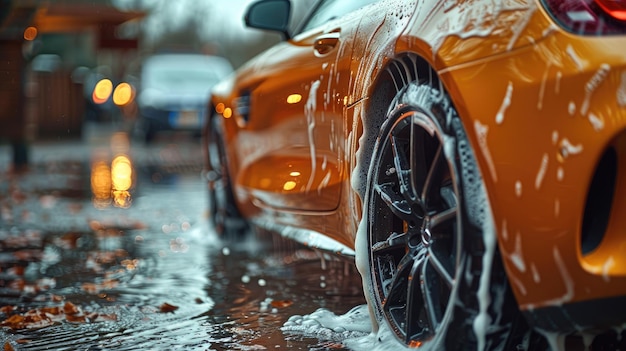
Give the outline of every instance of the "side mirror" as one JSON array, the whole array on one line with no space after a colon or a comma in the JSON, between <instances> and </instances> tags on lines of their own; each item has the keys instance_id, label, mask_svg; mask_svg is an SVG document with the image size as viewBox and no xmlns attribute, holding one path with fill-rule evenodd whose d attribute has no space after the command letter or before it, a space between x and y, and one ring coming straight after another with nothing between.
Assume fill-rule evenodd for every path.
<instances>
[{"instance_id":1,"label":"side mirror","mask_svg":"<svg viewBox=\"0 0 626 351\"><path fill-rule=\"evenodd\" d=\"M288 27L290 17L291 5L289 0L260 0L250 5L247 10L245 16L245 23L248 27L273 31L277 31L283 34L286 40L290 38Z\"/></svg>"}]
</instances>

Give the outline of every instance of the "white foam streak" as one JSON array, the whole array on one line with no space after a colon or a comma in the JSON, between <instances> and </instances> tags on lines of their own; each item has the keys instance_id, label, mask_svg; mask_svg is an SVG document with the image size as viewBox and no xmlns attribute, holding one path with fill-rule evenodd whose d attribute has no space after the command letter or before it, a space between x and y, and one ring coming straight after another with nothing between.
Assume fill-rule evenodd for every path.
<instances>
[{"instance_id":1,"label":"white foam streak","mask_svg":"<svg viewBox=\"0 0 626 351\"><path fill-rule=\"evenodd\" d=\"M423 25L434 29L431 45L433 53L437 53L447 38L451 36L456 36L462 39L474 37L487 37L491 35L499 29L496 23L493 19L505 12L518 11L522 12L518 19L510 25L511 33L507 47L508 52L513 49L523 31L528 24L537 8L535 2L527 0L523 3L518 4L504 3L500 1L450 1L446 4L445 9L447 20L440 23L434 24L428 16L428 11L424 11L424 16L416 18L423 23ZM428 4L424 6L431 9L438 6L434 4Z\"/></svg>"},{"instance_id":2,"label":"white foam streak","mask_svg":"<svg viewBox=\"0 0 626 351\"><path fill-rule=\"evenodd\" d=\"M561 142L561 153L564 158L569 157L567 156L579 154L583 151L583 147L582 144L573 145L567 138L564 138Z\"/></svg>"},{"instance_id":3,"label":"white foam streak","mask_svg":"<svg viewBox=\"0 0 626 351\"><path fill-rule=\"evenodd\" d=\"M511 99L513 91L513 86L512 82L509 82L506 93L501 106L496 116L496 123L501 125L504 119L504 114L511 103Z\"/></svg>"},{"instance_id":4,"label":"white foam streak","mask_svg":"<svg viewBox=\"0 0 626 351\"><path fill-rule=\"evenodd\" d=\"M316 151L314 135L316 124L315 120L315 116L317 97L317 91L321 83L321 80L317 80L312 83L310 88L309 93L308 99L305 105L305 114L307 119L308 127L308 133L310 150L311 164L311 172L307 186L306 190L310 191L313 183L316 171Z\"/></svg>"},{"instance_id":5,"label":"white foam streak","mask_svg":"<svg viewBox=\"0 0 626 351\"><path fill-rule=\"evenodd\" d=\"M547 340L551 350L554 351L558 351L565 350L565 335L553 332L548 332L548 331L537 328L536 329L537 331L544 336L546 340Z\"/></svg>"},{"instance_id":6,"label":"white foam streak","mask_svg":"<svg viewBox=\"0 0 626 351\"><path fill-rule=\"evenodd\" d=\"M496 250L496 239L494 226L489 215L483 224L483 237L485 249L482 260L482 269L477 296L479 304L479 311L473 323L473 329L478 341L477 350L485 350L487 332L492 323L491 317L488 312L489 306L492 301L490 292L491 274L493 260Z\"/></svg>"},{"instance_id":7,"label":"white foam streak","mask_svg":"<svg viewBox=\"0 0 626 351\"><path fill-rule=\"evenodd\" d=\"M621 82L616 94L618 104L623 107L626 106L626 71L623 71L621 75Z\"/></svg>"},{"instance_id":8,"label":"white foam streak","mask_svg":"<svg viewBox=\"0 0 626 351\"><path fill-rule=\"evenodd\" d=\"M545 93L545 89L547 82L549 74L550 67L550 63L549 62L544 73L540 87L538 102L537 106L538 110L541 110L543 106L543 101Z\"/></svg>"},{"instance_id":9,"label":"white foam streak","mask_svg":"<svg viewBox=\"0 0 626 351\"><path fill-rule=\"evenodd\" d=\"M592 125L595 131L598 132L604 129L604 119L592 113L589 113L588 118L589 121Z\"/></svg>"},{"instance_id":10,"label":"white foam streak","mask_svg":"<svg viewBox=\"0 0 626 351\"><path fill-rule=\"evenodd\" d=\"M509 257L511 261L514 265L520 272L524 272L526 271L526 267L523 258L521 241L521 237L520 233L516 233L515 247L514 251Z\"/></svg>"},{"instance_id":11,"label":"white foam streak","mask_svg":"<svg viewBox=\"0 0 626 351\"><path fill-rule=\"evenodd\" d=\"M608 282L610 281L610 277L609 273L612 267L613 268L614 267L616 263L612 255L607 260L603 266L602 273L604 281Z\"/></svg>"},{"instance_id":12,"label":"white foam streak","mask_svg":"<svg viewBox=\"0 0 626 351\"><path fill-rule=\"evenodd\" d=\"M574 295L574 282L569 273L565 264L562 259L559 251L557 247L554 247L553 252L553 256L558 269L561 274L561 277L565 286L565 293L560 297L547 302L546 305L561 305L564 303L571 301Z\"/></svg>"},{"instance_id":13,"label":"white foam streak","mask_svg":"<svg viewBox=\"0 0 626 351\"><path fill-rule=\"evenodd\" d=\"M538 190L540 189L547 170L549 159L549 154L545 153L542 158L541 164L535 180L535 189Z\"/></svg>"},{"instance_id":14,"label":"white foam streak","mask_svg":"<svg viewBox=\"0 0 626 351\"><path fill-rule=\"evenodd\" d=\"M477 119L474 124L475 131L477 138L479 146L488 165L489 170L494 182L497 181L497 176L495 167L489 148L487 144L487 140L488 126L480 123Z\"/></svg>"},{"instance_id":15,"label":"white foam streak","mask_svg":"<svg viewBox=\"0 0 626 351\"><path fill-rule=\"evenodd\" d=\"M574 63L579 71L583 71L585 61L582 60L571 45L567 45L566 52L570 58Z\"/></svg>"}]
</instances>

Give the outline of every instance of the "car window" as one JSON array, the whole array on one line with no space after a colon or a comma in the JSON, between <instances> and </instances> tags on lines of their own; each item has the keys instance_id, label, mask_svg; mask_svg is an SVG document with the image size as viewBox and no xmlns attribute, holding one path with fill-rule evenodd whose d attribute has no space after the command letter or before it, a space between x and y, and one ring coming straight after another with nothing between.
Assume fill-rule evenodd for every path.
<instances>
[{"instance_id":1,"label":"car window","mask_svg":"<svg viewBox=\"0 0 626 351\"><path fill-rule=\"evenodd\" d=\"M301 29L300 32L306 31L313 28L321 25L326 22L349 13L371 3L378 1L379 0L353 0L349 1L341 0L322 0Z\"/></svg>"}]
</instances>

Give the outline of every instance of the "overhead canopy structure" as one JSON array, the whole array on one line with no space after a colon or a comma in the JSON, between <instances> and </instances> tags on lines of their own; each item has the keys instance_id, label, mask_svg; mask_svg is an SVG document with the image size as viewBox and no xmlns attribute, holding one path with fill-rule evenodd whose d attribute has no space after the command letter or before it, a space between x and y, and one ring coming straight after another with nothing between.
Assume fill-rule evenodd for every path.
<instances>
[{"instance_id":1,"label":"overhead canopy structure","mask_svg":"<svg viewBox=\"0 0 626 351\"><path fill-rule=\"evenodd\" d=\"M67 32L80 31L90 27L101 25L118 25L128 21L144 17L144 12L124 12L108 5L93 3L68 4L66 3L49 3L39 7L32 24L42 32Z\"/></svg>"},{"instance_id":2,"label":"overhead canopy structure","mask_svg":"<svg viewBox=\"0 0 626 351\"><path fill-rule=\"evenodd\" d=\"M33 21L33 25L40 33L63 32L80 32L89 29L93 29L97 30L98 36L98 48L105 48L130 49L137 47L137 39L119 38L116 34L116 28L123 23L143 18L146 13L134 11L128 12L121 11L109 5L89 3L70 4L64 3L52 3L39 7L36 12Z\"/></svg>"},{"instance_id":3,"label":"overhead canopy structure","mask_svg":"<svg viewBox=\"0 0 626 351\"><path fill-rule=\"evenodd\" d=\"M136 38L119 38L116 34L116 28L121 24L143 18L146 13L137 11L121 11L108 4L90 1L57 2L34 0L0 0L0 37L7 39L20 39L25 29L31 26L36 28L38 33L69 33L84 32L88 30L94 30L98 35L98 48L116 48L123 49L136 48L137 44Z\"/></svg>"}]
</instances>

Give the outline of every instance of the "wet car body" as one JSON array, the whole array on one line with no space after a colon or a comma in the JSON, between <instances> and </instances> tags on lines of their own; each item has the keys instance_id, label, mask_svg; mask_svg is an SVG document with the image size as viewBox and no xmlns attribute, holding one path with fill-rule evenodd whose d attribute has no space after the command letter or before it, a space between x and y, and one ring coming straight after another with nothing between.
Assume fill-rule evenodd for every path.
<instances>
[{"instance_id":1,"label":"wet car body","mask_svg":"<svg viewBox=\"0 0 626 351\"><path fill-rule=\"evenodd\" d=\"M140 88L138 98L141 121L139 125L147 141L153 140L155 132L169 130L183 130L199 132L206 116L206 107L212 86L232 72L232 68L226 59L220 57L201 54L188 53L172 53L170 54L158 54L148 57L143 64Z\"/></svg>"},{"instance_id":2,"label":"wet car body","mask_svg":"<svg viewBox=\"0 0 626 351\"><path fill-rule=\"evenodd\" d=\"M207 155L209 169L226 178L228 213L317 248L349 256L355 254L376 319L386 321L406 345L442 342L450 349L462 347L445 339L454 308L444 303L432 312L416 308L412 314L431 313L431 325L420 326L407 310L414 295L434 306L428 283L406 297L395 296L395 290L413 291L411 285L399 280L415 278L416 271L406 272L407 261L423 271L422 282L439 273L450 290L443 300L455 297L479 312L466 314L475 320L497 319L487 300L516 306L527 323L555 343L555 335L608 329L623 324L626 304L625 219L619 214L626 210L623 176L626 158L626 25L622 16L624 4L612 8L603 1L452 2L391 0L354 4L354 11L332 13L333 1L322 1L296 35L258 56L213 90L211 103L217 117L205 126L207 151L218 138L221 162ZM441 191L439 212L425 206L408 196L420 169L404 166L398 142L406 116L440 148L429 157L447 159ZM449 264L435 257L432 230L450 217L456 218L449 231L465 234L462 239L449 241ZM465 326L474 331L477 349L489 338L501 348L504 344L476 323ZM256 22L252 11L247 19L250 26L287 32L284 26ZM463 274L479 269L472 287L463 286ZM425 260L403 257L405 251L421 257L420 245L430 254ZM388 169L383 169L386 152L394 154ZM391 252L399 237L407 242L395 253ZM411 152L410 164L419 163L420 152ZM469 302L458 296L466 293L477 296ZM515 298L505 297L509 285ZM398 226L390 217L400 217ZM498 280L502 271L507 281Z\"/></svg>"}]
</instances>

